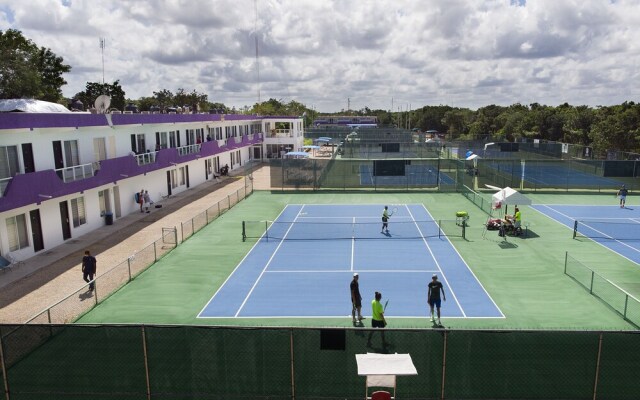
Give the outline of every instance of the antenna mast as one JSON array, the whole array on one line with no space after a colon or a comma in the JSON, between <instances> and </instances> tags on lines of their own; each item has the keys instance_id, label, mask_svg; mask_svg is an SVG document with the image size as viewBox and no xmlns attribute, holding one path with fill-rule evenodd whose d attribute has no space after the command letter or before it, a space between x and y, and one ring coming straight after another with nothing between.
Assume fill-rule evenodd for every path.
<instances>
[{"instance_id":1,"label":"antenna mast","mask_svg":"<svg viewBox=\"0 0 640 400\"><path fill-rule=\"evenodd\" d=\"M254 24L255 52L256 62L257 84L257 95L258 105L261 101L260 84L260 77L259 62L258 39L257 25L258 21L258 13L257 0L254 0L254 5L255 17Z\"/></svg>"},{"instance_id":2,"label":"antenna mast","mask_svg":"<svg viewBox=\"0 0 640 400\"><path fill-rule=\"evenodd\" d=\"M106 42L105 38L100 38L100 45L102 56L102 82L103 86L105 82L104 65L104 50L106 43Z\"/></svg>"}]
</instances>

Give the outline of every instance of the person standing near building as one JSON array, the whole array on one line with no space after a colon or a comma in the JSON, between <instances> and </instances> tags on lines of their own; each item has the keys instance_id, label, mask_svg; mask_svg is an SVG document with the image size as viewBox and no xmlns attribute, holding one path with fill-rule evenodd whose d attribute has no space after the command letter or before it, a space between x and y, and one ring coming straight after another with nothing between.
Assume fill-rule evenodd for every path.
<instances>
[{"instance_id":1,"label":"person standing near building","mask_svg":"<svg viewBox=\"0 0 640 400\"><path fill-rule=\"evenodd\" d=\"M619 191L617 192L616 196L620 198L620 208L624 208L625 206L626 200L627 194L628 196L628 191L625 185L623 184Z\"/></svg>"},{"instance_id":2,"label":"person standing near building","mask_svg":"<svg viewBox=\"0 0 640 400\"><path fill-rule=\"evenodd\" d=\"M381 303L382 296L380 292L375 292L375 296L372 302L372 328L379 328L384 329L387 324L384 315L384 308ZM371 347L371 340L374 330L371 330L368 337L367 343L367 347ZM381 331L382 341L383 347L387 347L387 342L385 341L385 337L384 330Z\"/></svg>"},{"instance_id":3,"label":"person standing near building","mask_svg":"<svg viewBox=\"0 0 640 400\"><path fill-rule=\"evenodd\" d=\"M140 189L142 190L138 193L137 200L139 204L141 214L142 213L144 213L143 207L144 203L144 189Z\"/></svg>"},{"instance_id":4,"label":"person standing near building","mask_svg":"<svg viewBox=\"0 0 640 400\"><path fill-rule=\"evenodd\" d=\"M352 321L355 325L356 322L361 322L363 318L361 314L361 302L362 298L359 289L359 277L358 273L354 273L353 278L350 284L350 288L352 305ZM357 311L358 320L356 320L356 313Z\"/></svg>"},{"instance_id":5,"label":"person standing near building","mask_svg":"<svg viewBox=\"0 0 640 400\"><path fill-rule=\"evenodd\" d=\"M148 213L150 213L149 207L151 207L149 206L155 203L151 200L150 195L149 195L147 190L145 190L144 193L143 198L147 214Z\"/></svg>"},{"instance_id":6,"label":"person standing near building","mask_svg":"<svg viewBox=\"0 0 640 400\"><path fill-rule=\"evenodd\" d=\"M441 311L441 299L440 292L442 292L442 299L446 302L446 297L442 283L438 279L437 274L432 274L432 281L428 285L428 303L430 307L430 321L433 322L435 321L434 316L434 306L437 310L437 324L440 325Z\"/></svg>"},{"instance_id":7,"label":"person standing near building","mask_svg":"<svg viewBox=\"0 0 640 400\"><path fill-rule=\"evenodd\" d=\"M384 206L384 209L382 215L382 229L381 233L389 233L388 226L389 215L388 210L388 206Z\"/></svg>"},{"instance_id":8,"label":"person standing near building","mask_svg":"<svg viewBox=\"0 0 640 400\"><path fill-rule=\"evenodd\" d=\"M88 283L90 282L89 287L89 291L93 291L95 286L95 282L93 282L94 276L96 272L97 260L91 255L89 250L86 250L84 254L85 254L82 260L82 267L83 277L84 281Z\"/></svg>"}]
</instances>

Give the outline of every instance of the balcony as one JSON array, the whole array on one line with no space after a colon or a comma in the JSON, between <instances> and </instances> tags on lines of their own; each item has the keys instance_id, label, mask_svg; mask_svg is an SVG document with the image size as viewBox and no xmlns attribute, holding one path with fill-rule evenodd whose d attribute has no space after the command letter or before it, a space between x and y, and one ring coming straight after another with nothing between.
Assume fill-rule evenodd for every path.
<instances>
[{"instance_id":1,"label":"balcony","mask_svg":"<svg viewBox=\"0 0 640 400\"><path fill-rule=\"evenodd\" d=\"M156 160L157 152L150 152L146 153L143 153L135 156L138 165L144 165L154 163Z\"/></svg>"},{"instance_id":2,"label":"balcony","mask_svg":"<svg viewBox=\"0 0 640 400\"><path fill-rule=\"evenodd\" d=\"M293 133L294 133L292 129L272 129L268 135L267 134L267 138L290 138L294 137Z\"/></svg>"},{"instance_id":3,"label":"balcony","mask_svg":"<svg viewBox=\"0 0 640 400\"><path fill-rule=\"evenodd\" d=\"M7 177L9 178L4 178L0 179L0 198L4 196L3 195L5 191L6 188L13 178L14 177Z\"/></svg>"},{"instance_id":4,"label":"balcony","mask_svg":"<svg viewBox=\"0 0 640 400\"><path fill-rule=\"evenodd\" d=\"M88 178L94 176L94 171L100 168L96 168L96 163L90 163L86 164L80 165L57 169L55 171L58 176L66 183Z\"/></svg>"},{"instance_id":5,"label":"balcony","mask_svg":"<svg viewBox=\"0 0 640 400\"><path fill-rule=\"evenodd\" d=\"M199 153L201 148L201 144L195 144L186 146L178 147L177 149L179 156L183 156L191 154L195 154Z\"/></svg>"}]
</instances>

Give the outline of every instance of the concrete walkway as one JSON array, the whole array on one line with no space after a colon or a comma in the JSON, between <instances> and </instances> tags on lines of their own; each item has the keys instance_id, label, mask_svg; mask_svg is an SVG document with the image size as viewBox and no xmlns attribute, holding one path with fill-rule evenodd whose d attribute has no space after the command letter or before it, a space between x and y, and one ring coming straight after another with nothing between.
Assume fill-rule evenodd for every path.
<instances>
[{"instance_id":1,"label":"concrete walkway","mask_svg":"<svg viewBox=\"0 0 640 400\"><path fill-rule=\"evenodd\" d=\"M181 223L187 221L245 186L245 176L239 175L224 178L221 182L210 181L159 202L163 207L158 209L154 208L150 214L134 212L115 221L113 225L102 227L31 258L7 271L0 273L0 323L23 323L33 316L82 287L85 283L82 278L81 261L85 250L90 250L97 260L97 271L98 275L127 259L131 255L149 245L161 237L162 228L177 228L179 233ZM261 166L252 172L254 190L262 190L269 189L269 166ZM241 170L234 173L242 174Z\"/></svg>"}]
</instances>

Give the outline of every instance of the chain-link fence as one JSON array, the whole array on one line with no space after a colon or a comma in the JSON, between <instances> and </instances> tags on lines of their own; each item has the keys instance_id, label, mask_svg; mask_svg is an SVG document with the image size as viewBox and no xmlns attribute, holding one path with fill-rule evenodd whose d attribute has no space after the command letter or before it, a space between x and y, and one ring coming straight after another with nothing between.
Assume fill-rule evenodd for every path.
<instances>
[{"instance_id":1,"label":"chain-link fence","mask_svg":"<svg viewBox=\"0 0 640 400\"><path fill-rule=\"evenodd\" d=\"M396 397L412 399L637 399L640 374L637 355L640 350L640 332L530 331L492 330L404 330L384 329L387 347L383 348L379 330L374 330L371 347L367 347L370 329L366 328L256 328L181 326L29 325L2 338L2 364L6 399L76 399L81 398L126 399L361 399L365 397L365 377L358 376L355 355L372 352L409 354L418 372L417 376L398 376ZM6 326L0 326L0 330L11 330Z\"/></svg>"},{"instance_id":2,"label":"chain-link fence","mask_svg":"<svg viewBox=\"0 0 640 400\"><path fill-rule=\"evenodd\" d=\"M125 260L110 268L95 278L95 289L90 292L88 283L80 287L74 292L29 319L25 324L63 324L72 322L101 302L164 256L179 244L245 198L253 192L253 181L245 178L245 184L242 188L185 222L181 223L180 238L176 228L163 228L161 237L146 247L137 251Z\"/></svg>"}]
</instances>

